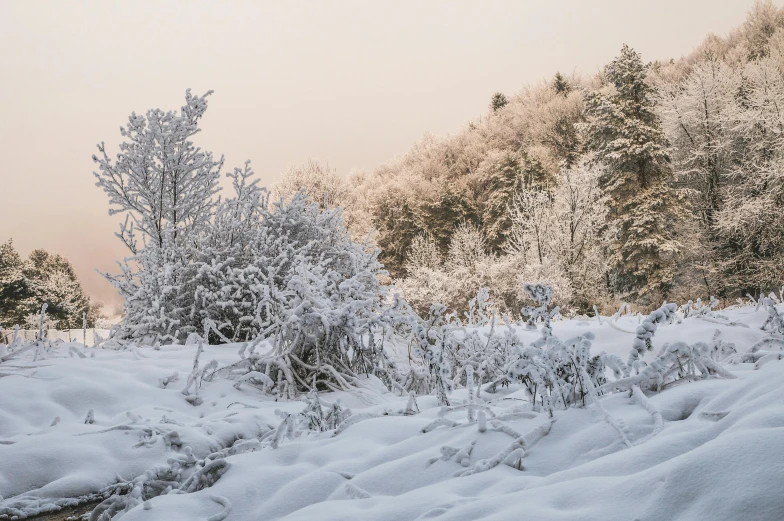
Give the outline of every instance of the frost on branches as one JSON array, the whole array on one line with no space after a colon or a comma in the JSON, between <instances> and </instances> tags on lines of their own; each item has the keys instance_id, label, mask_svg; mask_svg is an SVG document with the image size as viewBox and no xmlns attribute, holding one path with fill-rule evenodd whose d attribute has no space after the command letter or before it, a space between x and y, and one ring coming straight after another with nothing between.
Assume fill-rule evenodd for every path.
<instances>
[{"instance_id":1,"label":"frost on branches","mask_svg":"<svg viewBox=\"0 0 784 521\"><path fill-rule=\"evenodd\" d=\"M215 198L223 159L215 161L211 153L196 147L190 138L200 131L198 124L207 109L207 96L193 96L188 89L185 104L180 111L149 110L144 117L133 113L121 133L125 139L115 160L110 159L102 142L98 147L100 154L92 157L98 167L96 184L109 196L110 215L121 214L126 217L117 235L132 253L120 266L120 275L106 275L125 299L122 335L133 338L146 338L152 342L176 341L180 327L182 280L180 267L188 262L187 251L196 245L200 233L209 225L218 202Z\"/></svg>"},{"instance_id":2,"label":"frost on branches","mask_svg":"<svg viewBox=\"0 0 784 521\"><path fill-rule=\"evenodd\" d=\"M267 387L281 396L314 389L345 389L356 383L359 374L376 373L384 377L383 347L385 336L399 320L398 306L378 280L385 273L375 251L353 241L345 229L340 209L323 208L309 201L304 191L270 204L268 192L259 186L249 165L229 173L235 196L224 199L216 198L221 161L213 161L211 153L202 151L190 141L207 106L206 98L186 93L186 103L179 113L150 110L145 117L132 115L122 133L126 139L114 163L100 144L98 184L109 196L113 212L127 216L118 235L133 254L122 263L120 275L107 275L125 298L125 312L119 338L153 344L184 342L192 333L201 333L205 324L210 324L208 337L216 341L266 342L263 356L252 353L227 371L264 374Z\"/></svg>"}]
</instances>

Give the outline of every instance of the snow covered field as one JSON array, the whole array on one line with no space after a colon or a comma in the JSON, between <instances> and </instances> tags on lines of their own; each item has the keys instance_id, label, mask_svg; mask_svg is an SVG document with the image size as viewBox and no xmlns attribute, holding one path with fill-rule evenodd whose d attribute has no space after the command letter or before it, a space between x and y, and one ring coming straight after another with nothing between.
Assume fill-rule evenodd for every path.
<instances>
[{"instance_id":1,"label":"snow covered field","mask_svg":"<svg viewBox=\"0 0 784 521\"><path fill-rule=\"evenodd\" d=\"M304 401L276 402L250 384L206 375L197 394L183 395L197 347L193 345L113 351L60 342L38 362L32 349L0 364L0 519L16 519L117 492L124 496L122 521L233 520L427 520L450 521L527 519L538 520L784 520L784 360L726 365L737 378L683 381L645 399L625 391L605 395L592 405L548 412L534 410L522 387L514 385L492 394L482 388L472 420L463 404L469 391L459 388L449 396L454 410L442 411L434 396L418 396L415 405L370 377L353 392L321 393L318 398L326 410L338 401L354 413L340 428L321 432L303 428L299 415L285 423L285 413L299 413L309 405ZM760 329L768 314L750 306L721 311L728 321L695 317L660 326L652 342L657 350L666 342L710 342L716 331L741 354L769 335ZM591 352L607 351L626 359L640 318L627 316L611 324L594 319L554 321L554 334L564 339L589 331L595 335ZM202 368L213 358L220 368L238 361L238 346L206 346L201 358ZM144 502L133 495L133 482L148 487L174 490ZM526 342L536 340L540 332L516 329Z\"/></svg>"}]
</instances>

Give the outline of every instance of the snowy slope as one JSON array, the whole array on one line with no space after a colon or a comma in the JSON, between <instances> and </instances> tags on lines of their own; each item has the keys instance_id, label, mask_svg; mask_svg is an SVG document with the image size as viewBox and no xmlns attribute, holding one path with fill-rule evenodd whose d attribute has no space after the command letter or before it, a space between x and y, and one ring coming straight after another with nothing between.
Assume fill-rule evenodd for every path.
<instances>
[{"instance_id":1,"label":"snowy slope","mask_svg":"<svg viewBox=\"0 0 784 521\"><path fill-rule=\"evenodd\" d=\"M189 453L199 460L222 450L229 469L211 486L192 493L162 495L119 515L125 521L165 521L211 519L246 520L506 520L510 519L585 520L784 520L784 361L771 361L756 371L751 363L729 366L738 379L686 382L649 397L663 419L662 431L649 438L656 428L654 417L626 391L601 398L598 406L557 411L548 435L529 437L521 458L480 472L460 476L513 446L516 436L547 430L551 422L546 412L533 412L521 389L514 387L482 397L496 417L507 416L500 431L489 420L486 432L469 422L465 408L444 415L455 423L421 431L440 416L434 395L417 398L420 415L399 415L409 399L387 392L373 378L355 392L323 394L321 400L350 406L355 416L369 412L378 415L350 425L341 432L310 432L272 447L270 434L282 421L276 411L300 412L304 402L273 402L254 387L217 378L203 383L200 405L192 406L181 392L192 367L196 346L171 346L120 351L81 349L87 358L69 357L69 344L61 344L43 360L32 363L32 352L0 364L0 497L0 516L34 514L76 501ZM717 329L742 352L767 335L760 328L766 313L746 307L723 312L730 320L745 325L726 326L696 317L660 327L653 342L658 347L665 342L709 340ZM554 333L563 339L590 330L594 332L593 352L607 351L627 358L638 317L622 317L613 326L595 320L554 322ZM236 346L208 346L200 359L224 366L238 359ZM180 379L162 388L158 380L179 371ZM450 397L459 404L468 394L463 388ZM519 329L519 334L530 341L540 334ZM95 423L84 423L91 409Z\"/></svg>"}]
</instances>

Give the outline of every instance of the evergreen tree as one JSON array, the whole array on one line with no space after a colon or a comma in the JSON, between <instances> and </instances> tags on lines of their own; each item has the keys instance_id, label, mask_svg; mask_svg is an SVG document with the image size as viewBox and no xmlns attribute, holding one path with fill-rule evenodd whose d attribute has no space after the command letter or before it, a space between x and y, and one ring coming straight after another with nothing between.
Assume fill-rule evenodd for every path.
<instances>
[{"instance_id":1,"label":"evergreen tree","mask_svg":"<svg viewBox=\"0 0 784 521\"><path fill-rule=\"evenodd\" d=\"M508 99L504 94L500 92L496 92L493 96L491 100L490 108L491 108L493 112L496 112L508 104Z\"/></svg>"},{"instance_id":2,"label":"evergreen tree","mask_svg":"<svg viewBox=\"0 0 784 521\"><path fill-rule=\"evenodd\" d=\"M30 255L23 269L25 278L28 282L28 293L23 303L26 315L33 315L38 313L42 303L47 302L47 314L54 323L61 329L82 327L82 313L89 313L91 326L95 319L95 310L83 290L72 266L69 261L58 254L51 254L41 249L35 249Z\"/></svg>"},{"instance_id":3,"label":"evergreen tree","mask_svg":"<svg viewBox=\"0 0 784 521\"><path fill-rule=\"evenodd\" d=\"M565 97L571 92L572 88L571 86L563 76L560 72L557 72L552 82L553 88L557 94L561 94Z\"/></svg>"},{"instance_id":4,"label":"evergreen tree","mask_svg":"<svg viewBox=\"0 0 784 521\"><path fill-rule=\"evenodd\" d=\"M41 249L34 250L26 260L22 259L10 240L0 246L0 326L11 327L17 324L24 325L28 317L39 313L43 303L47 303L47 316L60 328L76 328L82 326L82 313L87 313L88 324L91 328L98 316L99 307L91 302L84 292L72 266L68 260L57 254L51 254Z\"/></svg>"},{"instance_id":5,"label":"evergreen tree","mask_svg":"<svg viewBox=\"0 0 784 521\"><path fill-rule=\"evenodd\" d=\"M613 291L649 300L661 297L651 292L667 295L673 279L674 257L679 248L673 232L678 206L676 194L672 187L672 174L665 136L655 111L654 90L646 81L647 66L642 62L641 56L625 44L620 55L605 68L606 88L588 94L586 101L587 123L580 125L586 135L586 145L593 154L593 161L604 168L598 184L606 199L609 258L608 283Z\"/></svg>"},{"instance_id":6,"label":"evergreen tree","mask_svg":"<svg viewBox=\"0 0 784 521\"><path fill-rule=\"evenodd\" d=\"M23 272L23 262L21 257L15 249L11 239L0 245L0 325L7 328L22 322L23 311L22 302L28 293L27 284Z\"/></svg>"}]
</instances>

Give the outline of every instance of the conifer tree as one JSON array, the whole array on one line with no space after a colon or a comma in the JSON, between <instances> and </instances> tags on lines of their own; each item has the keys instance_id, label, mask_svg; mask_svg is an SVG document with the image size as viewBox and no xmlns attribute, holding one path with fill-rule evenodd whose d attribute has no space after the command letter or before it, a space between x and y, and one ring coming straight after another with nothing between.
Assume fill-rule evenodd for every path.
<instances>
[{"instance_id":1,"label":"conifer tree","mask_svg":"<svg viewBox=\"0 0 784 521\"><path fill-rule=\"evenodd\" d=\"M557 94L561 94L565 97L571 92L572 88L571 86L563 76L560 72L557 72L552 82L553 88Z\"/></svg>"},{"instance_id":2,"label":"conifer tree","mask_svg":"<svg viewBox=\"0 0 784 521\"><path fill-rule=\"evenodd\" d=\"M496 92L493 96L491 100L490 108L491 108L493 112L496 112L508 104L508 98L504 94L500 92Z\"/></svg>"},{"instance_id":3,"label":"conifer tree","mask_svg":"<svg viewBox=\"0 0 784 521\"><path fill-rule=\"evenodd\" d=\"M587 122L580 125L586 135L586 145L593 154L593 161L604 168L599 183L606 200L609 259L608 280L611 290L634 297L656 299L668 293L673 279L674 257L680 247L672 234L678 206L676 193L672 186L672 174L665 136L655 111L654 90L646 81L647 66L642 62L641 56L625 44L620 56L607 65L604 72L605 88L589 93L586 98Z\"/></svg>"},{"instance_id":4,"label":"conifer tree","mask_svg":"<svg viewBox=\"0 0 784 521\"><path fill-rule=\"evenodd\" d=\"M82 325L82 314L87 313L91 326L97 316L97 310L84 292L73 268L70 262L59 254L53 254L41 249L36 249L29 255L28 259L24 264L23 271L27 285L26 297L22 302L26 315L37 315L43 302L47 304L47 315L56 322L58 328L75 328Z\"/></svg>"},{"instance_id":5,"label":"conifer tree","mask_svg":"<svg viewBox=\"0 0 784 521\"><path fill-rule=\"evenodd\" d=\"M12 240L8 240L5 244L0 244L0 326L10 327L19 322L22 315L21 304L27 292L27 286L22 269L23 265L22 258L14 248Z\"/></svg>"},{"instance_id":6,"label":"conifer tree","mask_svg":"<svg viewBox=\"0 0 784 521\"><path fill-rule=\"evenodd\" d=\"M33 316L36 322L42 304L47 303L47 315L61 328L73 328L82 324L82 314L86 313L88 322L91 328L98 316L99 307L91 302L83 290L72 266L68 260L57 254L51 254L41 249L34 250L27 259L23 259L15 249L11 240L0 246L0 324L4 327L12 327L17 324L24 325L29 316Z\"/></svg>"}]
</instances>

